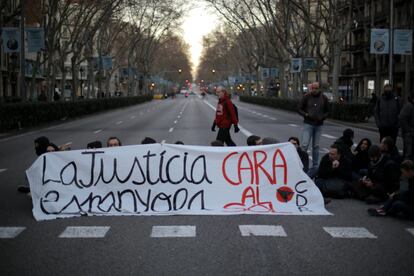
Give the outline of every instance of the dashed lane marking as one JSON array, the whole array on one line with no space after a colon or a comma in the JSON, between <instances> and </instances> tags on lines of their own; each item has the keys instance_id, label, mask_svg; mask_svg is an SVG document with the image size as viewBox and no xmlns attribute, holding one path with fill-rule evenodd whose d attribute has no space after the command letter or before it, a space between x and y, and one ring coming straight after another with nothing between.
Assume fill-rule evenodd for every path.
<instances>
[{"instance_id":1,"label":"dashed lane marking","mask_svg":"<svg viewBox=\"0 0 414 276\"><path fill-rule=\"evenodd\" d=\"M174 123L175 125L177 122L177 120L175 120Z\"/></svg>"},{"instance_id":2,"label":"dashed lane marking","mask_svg":"<svg viewBox=\"0 0 414 276\"><path fill-rule=\"evenodd\" d=\"M170 127L169 132L171 132L175 129L173 128L171 128Z\"/></svg>"},{"instance_id":3,"label":"dashed lane marking","mask_svg":"<svg viewBox=\"0 0 414 276\"><path fill-rule=\"evenodd\" d=\"M137 117L135 116L131 116L130 119L135 119Z\"/></svg>"},{"instance_id":4,"label":"dashed lane marking","mask_svg":"<svg viewBox=\"0 0 414 276\"><path fill-rule=\"evenodd\" d=\"M98 133L102 132L102 129L100 129L95 131L94 130L94 134L98 134Z\"/></svg>"},{"instance_id":5,"label":"dashed lane marking","mask_svg":"<svg viewBox=\"0 0 414 276\"><path fill-rule=\"evenodd\" d=\"M282 226L268 225L239 225L239 228L242 236L272 236L283 237L287 237L287 235Z\"/></svg>"},{"instance_id":6,"label":"dashed lane marking","mask_svg":"<svg viewBox=\"0 0 414 276\"><path fill-rule=\"evenodd\" d=\"M4 169L0 169L0 173L1 173L8 170L6 169L8 168L2 168Z\"/></svg>"},{"instance_id":7,"label":"dashed lane marking","mask_svg":"<svg viewBox=\"0 0 414 276\"><path fill-rule=\"evenodd\" d=\"M182 116L178 115L178 119L182 118L180 117Z\"/></svg>"},{"instance_id":8,"label":"dashed lane marking","mask_svg":"<svg viewBox=\"0 0 414 276\"><path fill-rule=\"evenodd\" d=\"M407 228L406 230L413 235L414 235L414 228Z\"/></svg>"},{"instance_id":9,"label":"dashed lane marking","mask_svg":"<svg viewBox=\"0 0 414 276\"><path fill-rule=\"evenodd\" d=\"M277 120L277 118L271 117L268 118L271 120Z\"/></svg>"},{"instance_id":10,"label":"dashed lane marking","mask_svg":"<svg viewBox=\"0 0 414 276\"><path fill-rule=\"evenodd\" d=\"M298 125L294 124L289 124L289 126L294 127L298 127Z\"/></svg>"},{"instance_id":11,"label":"dashed lane marking","mask_svg":"<svg viewBox=\"0 0 414 276\"><path fill-rule=\"evenodd\" d=\"M365 238L376 239L377 237L371 233L366 229L361 227L323 227L324 230L330 235L334 238Z\"/></svg>"},{"instance_id":12,"label":"dashed lane marking","mask_svg":"<svg viewBox=\"0 0 414 276\"><path fill-rule=\"evenodd\" d=\"M123 123L123 121L119 121L115 124L118 125L119 125Z\"/></svg>"},{"instance_id":13,"label":"dashed lane marking","mask_svg":"<svg viewBox=\"0 0 414 276\"><path fill-rule=\"evenodd\" d=\"M16 237L27 228L25 227L0 227L0 239L12 239Z\"/></svg>"},{"instance_id":14,"label":"dashed lane marking","mask_svg":"<svg viewBox=\"0 0 414 276\"><path fill-rule=\"evenodd\" d=\"M323 148L322 151L319 151L323 153L328 153L329 151L329 149L327 148Z\"/></svg>"},{"instance_id":15,"label":"dashed lane marking","mask_svg":"<svg viewBox=\"0 0 414 276\"><path fill-rule=\"evenodd\" d=\"M328 134L322 134L321 136L331 139L336 139L339 138Z\"/></svg>"},{"instance_id":16,"label":"dashed lane marking","mask_svg":"<svg viewBox=\"0 0 414 276\"><path fill-rule=\"evenodd\" d=\"M166 140L162 140L161 143L162 144L166 142Z\"/></svg>"},{"instance_id":17,"label":"dashed lane marking","mask_svg":"<svg viewBox=\"0 0 414 276\"><path fill-rule=\"evenodd\" d=\"M154 238L159 238L178 237L195 237L196 235L196 226L191 226L185 225L187 226L153 226L152 228L151 237Z\"/></svg>"},{"instance_id":18,"label":"dashed lane marking","mask_svg":"<svg viewBox=\"0 0 414 276\"><path fill-rule=\"evenodd\" d=\"M104 238L106 235L110 228L109 226L70 226L72 227L67 227L59 236L59 238Z\"/></svg>"}]
</instances>

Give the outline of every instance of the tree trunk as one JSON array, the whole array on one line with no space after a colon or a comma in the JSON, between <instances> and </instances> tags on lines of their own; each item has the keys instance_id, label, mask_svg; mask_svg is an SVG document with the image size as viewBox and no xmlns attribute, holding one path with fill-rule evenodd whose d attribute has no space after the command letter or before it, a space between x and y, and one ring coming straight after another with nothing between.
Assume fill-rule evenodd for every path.
<instances>
[{"instance_id":1,"label":"tree trunk","mask_svg":"<svg viewBox=\"0 0 414 276\"><path fill-rule=\"evenodd\" d=\"M339 97L339 83L340 63L340 55L341 51L339 42L335 42L334 46L334 56L332 74L332 89L333 99L335 102L338 101Z\"/></svg>"}]
</instances>

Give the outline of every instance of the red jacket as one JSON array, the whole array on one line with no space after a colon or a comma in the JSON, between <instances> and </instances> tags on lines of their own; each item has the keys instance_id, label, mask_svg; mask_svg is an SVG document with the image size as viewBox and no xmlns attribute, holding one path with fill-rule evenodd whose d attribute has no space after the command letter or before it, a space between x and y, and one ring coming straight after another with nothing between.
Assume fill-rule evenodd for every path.
<instances>
[{"instance_id":1,"label":"red jacket","mask_svg":"<svg viewBox=\"0 0 414 276\"><path fill-rule=\"evenodd\" d=\"M226 92L223 97L219 99L218 106L217 104L216 112L215 121L214 121L219 128L230 128L232 124L237 125L238 123L237 117L232 103Z\"/></svg>"}]
</instances>

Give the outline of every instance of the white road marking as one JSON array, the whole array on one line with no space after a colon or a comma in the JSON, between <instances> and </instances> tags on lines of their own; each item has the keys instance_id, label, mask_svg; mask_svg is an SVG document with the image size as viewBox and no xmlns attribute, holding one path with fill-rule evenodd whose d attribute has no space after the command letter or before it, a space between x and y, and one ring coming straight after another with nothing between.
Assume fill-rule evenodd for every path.
<instances>
[{"instance_id":1,"label":"white road marking","mask_svg":"<svg viewBox=\"0 0 414 276\"><path fill-rule=\"evenodd\" d=\"M135 116L131 116L130 119L135 119L137 117Z\"/></svg>"},{"instance_id":2,"label":"white road marking","mask_svg":"<svg viewBox=\"0 0 414 276\"><path fill-rule=\"evenodd\" d=\"M119 121L115 124L118 125L119 125L123 123L123 121Z\"/></svg>"},{"instance_id":3,"label":"white road marking","mask_svg":"<svg viewBox=\"0 0 414 276\"><path fill-rule=\"evenodd\" d=\"M329 151L329 149L327 148L323 148L322 151L322 153L328 153Z\"/></svg>"},{"instance_id":4,"label":"white road marking","mask_svg":"<svg viewBox=\"0 0 414 276\"><path fill-rule=\"evenodd\" d=\"M238 125L239 128L242 133L247 137L252 136L250 135L254 135L253 134L244 128L240 125Z\"/></svg>"},{"instance_id":5,"label":"white road marking","mask_svg":"<svg viewBox=\"0 0 414 276\"><path fill-rule=\"evenodd\" d=\"M170 127L169 132L171 132L175 129L173 128L171 128Z\"/></svg>"},{"instance_id":6,"label":"white road marking","mask_svg":"<svg viewBox=\"0 0 414 276\"><path fill-rule=\"evenodd\" d=\"M25 227L0 227L0 239L11 239L16 237L27 228Z\"/></svg>"},{"instance_id":7,"label":"white road marking","mask_svg":"<svg viewBox=\"0 0 414 276\"><path fill-rule=\"evenodd\" d=\"M178 115L178 119L182 118L180 117L182 116Z\"/></svg>"},{"instance_id":8,"label":"white road marking","mask_svg":"<svg viewBox=\"0 0 414 276\"><path fill-rule=\"evenodd\" d=\"M271 120L277 120L277 118L271 117L268 118Z\"/></svg>"},{"instance_id":9,"label":"white road marking","mask_svg":"<svg viewBox=\"0 0 414 276\"><path fill-rule=\"evenodd\" d=\"M175 125L177 122L177 120L175 120L174 123Z\"/></svg>"},{"instance_id":10,"label":"white road marking","mask_svg":"<svg viewBox=\"0 0 414 276\"><path fill-rule=\"evenodd\" d=\"M70 226L72 227L67 227L59 236L59 238L104 238L110 228L109 226Z\"/></svg>"},{"instance_id":11,"label":"white road marking","mask_svg":"<svg viewBox=\"0 0 414 276\"><path fill-rule=\"evenodd\" d=\"M414 235L414 228L407 228L406 230L413 235Z\"/></svg>"},{"instance_id":12,"label":"white road marking","mask_svg":"<svg viewBox=\"0 0 414 276\"><path fill-rule=\"evenodd\" d=\"M7 170L7 168L3 168L5 169L0 169L0 173L1 173Z\"/></svg>"},{"instance_id":13,"label":"white road marking","mask_svg":"<svg viewBox=\"0 0 414 276\"><path fill-rule=\"evenodd\" d=\"M366 229L362 227L323 227L324 230L334 238L365 238L376 239L377 237L371 233Z\"/></svg>"},{"instance_id":14,"label":"white road marking","mask_svg":"<svg viewBox=\"0 0 414 276\"><path fill-rule=\"evenodd\" d=\"M162 140L161 143L162 144L166 142L166 140Z\"/></svg>"},{"instance_id":15,"label":"white road marking","mask_svg":"<svg viewBox=\"0 0 414 276\"><path fill-rule=\"evenodd\" d=\"M328 134L322 134L321 136L331 139L336 139L339 138Z\"/></svg>"},{"instance_id":16,"label":"white road marking","mask_svg":"<svg viewBox=\"0 0 414 276\"><path fill-rule=\"evenodd\" d=\"M289 124L289 126L296 127L298 127L298 125L294 124Z\"/></svg>"},{"instance_id":17,"label":"white road marking","mask_svg":"<svg viewBox=\"0 0 414 276\"><path fill-rule=\"evenodd\" d=\"M282 226L268 225L239 225L239 228L242 236L272 236L283 237L287 237L287 235Z\"/></svg>"},{"instance_id":18,"label":"white road marking","mask_svg":"<svg viewBox=\"0 0 414 276\"><path fill-rule=\"evenodd\" d=\"M153 226L151 234L151 237L156 238L177 237L195 237L196 235L196 226L190 226L186 225L188 226Z\"/></svg>"},{"instance_id":19,"label":"white road marking","mask_svg":"<svg viewBox=\"0 0 414 276\"><path fill-rule=\"evenodd\" d=\"M263 115L263 117L268 118L270 117L267 115Z\"/></svg>"},{"instance_id":20,"label":"white road marking","mask_svg":"<svg viewBox=\"0 0 414 276\"><path fill-rule=\"evenodd\" d=\"M94 130L94 134L98 134L98 133L102 132L102 129L100 129L95 131Z\"/></svg>"}]
</instances>

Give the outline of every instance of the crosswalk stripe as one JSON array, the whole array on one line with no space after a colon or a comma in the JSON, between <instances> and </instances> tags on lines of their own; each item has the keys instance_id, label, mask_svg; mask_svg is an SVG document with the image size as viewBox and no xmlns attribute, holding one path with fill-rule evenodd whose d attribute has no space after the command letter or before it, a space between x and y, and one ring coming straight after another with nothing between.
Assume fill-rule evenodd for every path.
<instances>
[{"instance_id":1,"label":"crosswalk stripe","mask_svg":"<svg viewBox=\"0 0 414 276\"><path fill-rule=\"evenodd\" d=\"M366 229L362 227L323 227L324 230L330 235L334 238L365 238L376 239L377 237L371 233Z\"/></svg>"},{"instance_id":2,"label":"crosswalk stripe","mask_svg":"<svg viewBox=\"0 0 414 276\"><path fill-rule=\"evenodd\" d=\"M283 237L287 237L287 235L282 226L270 225L239 225L239 228L242 236L272 236Z\"/></svg>"},{"instance_id":3,"label":"crosswalk stripe","mask_svg":"<svg viewBox=\"0 0 414 276\"><path fill-rule=\"evenodd\" d=\"M178 237L195 237L196 235L196 226L192 226L187 225L183 226L153 226L152 228L151 237L154 238Z\"/></svg>"},{"instance_id":4,"label":"crosswalk stripe","mask_svg":"<svg viewBox=\"0 0 414 276\"><path fill-rule=\"evenodd\" d=\"M11 239L16 237L27 228L25 227L0 227L0 239Z\"/></svg>"},{"instance_id":5,"label":"crosswalk stripe","mask_svg":"<svg viewBox=\"0 0 414 276\"><path fill-rule=\"evenodd\" d=\"M407 228L406 230L413 235L414 235L414 228Z\"/></svg>"},{"instance_id":6,"label":"crosswalk stripe","mask_svg":"<svg viewBox=\"0 0 414 276\"><path fill-rule=\"evenodd\" d=\"M59 238L104 238L106 234L110 228L109 226L70 226L65 229L59 236Z\"/></svg>"}]
</instances>

